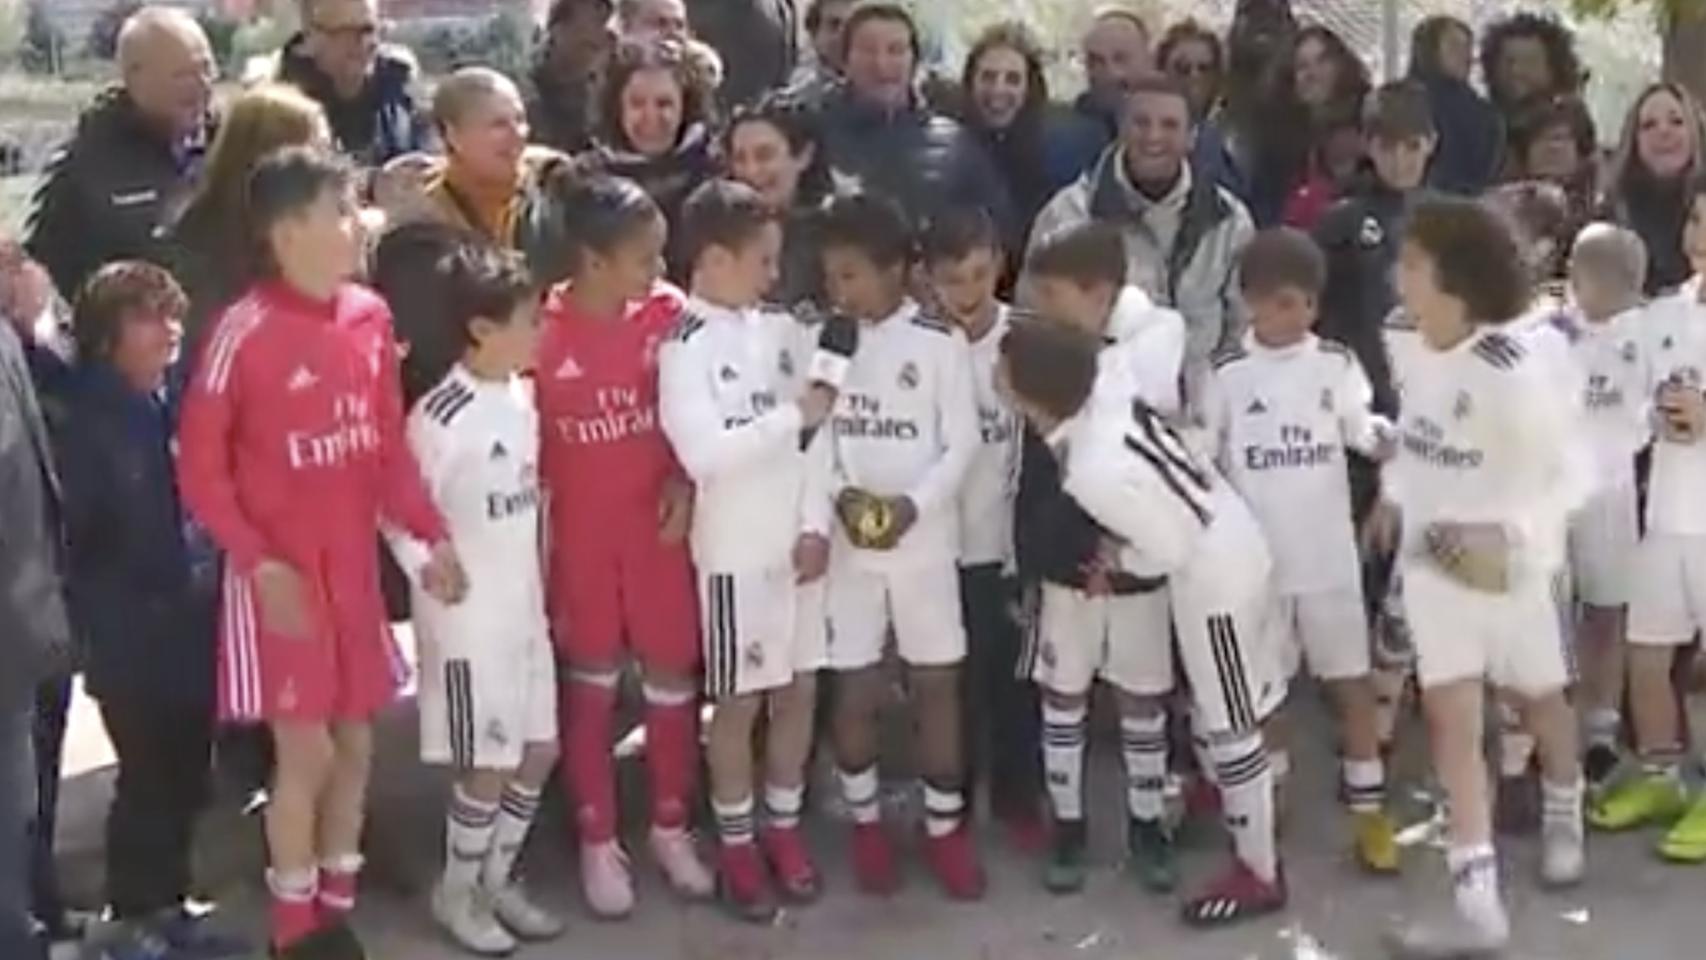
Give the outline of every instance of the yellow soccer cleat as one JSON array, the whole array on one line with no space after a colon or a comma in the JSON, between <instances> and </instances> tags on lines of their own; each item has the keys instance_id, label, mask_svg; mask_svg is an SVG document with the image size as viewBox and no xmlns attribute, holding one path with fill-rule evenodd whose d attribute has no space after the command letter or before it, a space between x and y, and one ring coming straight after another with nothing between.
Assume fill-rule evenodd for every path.
<instances>
[{"instance_id":1,"label":"yellow soccer cleat","mask_svg":"<svg viewBox=\"0 0 1706 960\"><path fill-rule=\"evenodd\" d=\"M1623 831L1655 824L1668 824L1682 815L1688 808L1688 795L1676 774L1647 772L1631 778L1615 786L1587 810L1586 820L1596 829L1607 831Z\"/></svg>"},{"instance_id":2,"label":"yellow soccer cleat","mask_svg":"<svg viewBox=\"0 0 1706 960\"><path fill-rule=\"evenodd\" d=\"M1674 862L1691 864L1706 863L1706 794L1696 798L1692 806L1659 843L1658 851L1663 858Z\"/></svg>"},{"instance_id":3,"label":"yellow soccer cleat","mask_svg":"<svg viewBox=\"0 0 1706 960\"><path fill-rule=\"evenodd\" d=\"M1370 872L1380 874L1396 874L1400 868L1400 852L1396 840L1396 828L1390 816L1383 810L1357 811L1353 815L1356 857L1361 867Z\"/></svg>"}]
</instances>

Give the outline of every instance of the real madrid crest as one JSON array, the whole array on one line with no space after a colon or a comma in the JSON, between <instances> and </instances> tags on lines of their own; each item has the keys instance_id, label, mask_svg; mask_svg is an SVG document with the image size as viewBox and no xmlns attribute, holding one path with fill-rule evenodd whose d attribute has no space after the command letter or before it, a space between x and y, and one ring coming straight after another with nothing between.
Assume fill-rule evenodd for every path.
<instances>
[{"instance_id":1,"label":"real madrid crest","mask_svg":"<svg viewBox=\"0 0 1706 960\"><path fill-rule=\"evenodd\" d=\"M916 389L920 383L920 371L915 363L909 361L904 364L899 373L898 382L903 389L910 390Z\"/></svg>"},{"instance_id":2,"label":"real madrid crest","mask_svg":"<svg viewBox=\"0 0 1706 960\"><path fill-rule=\"evenodd\" d=\"M1379 221L1373 216L1364 217L1359 233L1359 242L1365 247L1372 247L1380 245L1385 240L1385 232Z\"/></svg>"},{"instance_id":3,"label":"real madrid crest","mask_svg":"<svg viewBox=\"0 0 1706 960\"><path fill-rule=\"evenodd\" d=\"M1472 411L1472 402L1469 394L1465 391L1460 391L1457 395L1453 408L1453 417L1458 420L1462 420L1469 416Z\"/></svg>"},{"instance_id":4,"label":"real madrid crest","mask_svg":"<svg viewBox=\"0 0 1706 960\"><path fill-rule=\"evenodd\" d=\"M732 366L725 364L719 369L719 381L726 383L731 382L737 379L738 374Z\"/></svg>"},{"instance_id":5,"label":"real madrid crest","mask_svg":"<svg viewBox=\"0 0 1706 960\"><path fill-rule=\"evenodd\" d=\"M744 658L747 666L754 669L762 668L765 661L764 650L761 644L754 642L747 645L744 651Z\"/></svg>"},{"instance_id":6,"label":"real madrid crest","mask_svg":"<svg viewBox=\"0 0 1706 960\"><path fill-rule=\"evenodd\" d=\"M1638 356L1638 352L1637 347L1634 341L1626 341L1621 348L1621 358L1626 363L1636 363Z\"/></svg>"},{"instance_id":7,"label":"real madrid crest","mask_svg":"<svg viewBox=\"0 0 1706 960\"><path fill-rule=\"evenodd\" d=\"M1323 413L1331 413L1334 408L1334 395L1331 388L1324 388L1321 393L1320 398L1320 408Z\"/></svg>"},{"instance_id":8,"label":"real madrid crest","mask_svg":"<svg viewBox=\"0 0 1706 960\"><path fill-rule=\"evenodd\" d=\"M788 351L784 350L779 352L778 363L778 368L781 375L786 378L790 378L794 375L795 367L794 361L791 354Z\"/></svg>"}]
</instances>

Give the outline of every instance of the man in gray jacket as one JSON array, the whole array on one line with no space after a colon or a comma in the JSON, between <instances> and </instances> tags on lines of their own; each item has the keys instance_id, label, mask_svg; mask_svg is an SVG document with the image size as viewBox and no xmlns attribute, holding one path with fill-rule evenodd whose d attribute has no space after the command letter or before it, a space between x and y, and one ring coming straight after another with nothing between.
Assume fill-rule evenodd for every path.
<instances>
[{"instance_id":1,"label":"man in gray jacket","mask_svg":"<svg viewBox=\"0 0 1706 960\"><path fill-rule=\"evenodd\" d=\"M1194 403L1199 382L1215 355L1239 344L1247 319L1237 286L1238 260L1255 231L1248 211L1236 197L1210 180L1195 176L1189 161L1196 132L1185 89L1169 77L1153 76L1135 80L1126 102L1121 135L1078 181L1064 188L1045 206L1032 227L1029 244L1032 249L1063 230L1096 219L1121 227L1128 257L1128 283L1142 288L1158 303L1182 313L1188 326L1184 373L1187 409Z\"/></svg>"},{"instance_id":2,"label":"man in gray jacket","mask_svg":"<svg viewBox=\"0 0 1706 960\"><path fill-rule=\"evenodd\" d=\"M36 684L64 658L71 641L62 594L57 482L51 465L47 435L20 342L9 323L0 322L0 957L34 958L45 956L44 948L35 941L29 917L27 824L32 811L35 776L31 753L31 720Z\"/></svg>"}]
</instances>

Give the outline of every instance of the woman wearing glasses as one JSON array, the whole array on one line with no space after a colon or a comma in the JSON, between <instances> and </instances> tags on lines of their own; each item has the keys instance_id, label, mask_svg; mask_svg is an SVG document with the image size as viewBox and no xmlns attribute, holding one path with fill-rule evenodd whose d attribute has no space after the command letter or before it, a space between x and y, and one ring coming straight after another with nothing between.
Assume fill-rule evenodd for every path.
<instances>
[{"instance_id":1,"label":"woman wearing glasses","mask_svg":"<svg viewBox=\"0 0 1706 960\"><path fill-rule=\"evenodd\" d=\"M1231 149L1222 119L1225 78L1224 47L1219 36L1195 20L1187 19L1172 26L1164 35L1157 49L1157 66L1184 86L1197 127L1197 138L1191 161L1192 169L1202 176L1207 176L1242 200L1248 200L1248 182Z\"/></svg>"}]
</instances>

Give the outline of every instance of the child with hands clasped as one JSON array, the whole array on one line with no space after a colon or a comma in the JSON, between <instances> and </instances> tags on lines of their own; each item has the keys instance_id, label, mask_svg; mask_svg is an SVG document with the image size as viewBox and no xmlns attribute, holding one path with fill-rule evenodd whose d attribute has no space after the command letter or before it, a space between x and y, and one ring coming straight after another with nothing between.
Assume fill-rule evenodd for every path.
<instances>
[{"instance_id":1,"label":"child with hands clasped","mask_svg":"<svg viewBox=\"0 0 1706 960\"><path fill-rule=\"evenodd\" d=\"M1679 291L1648 306L1641 324L1655 390L1652 394L1652 426L1656 434L1648 492L1645 535L1637 554L1628 615L1629 698L1634 712L1635 743L1644 769L1596 801L1589 818L1597 829L1618 830L1674 822L1658 849L1668 859L1693 863L1706 861L1706 794L1691 800L1681 774L1684 744L1671 670L1676 647L1688 645L1706 622L1706 504L1701 494L1706 477L1706 291L1706 181L1695 182L1683 244L1696 274Z\"/></svg>"},{"instance_id":2,"label":"child with hands clasped","mask_svg":"<svg viewBox=\"0 0 1706 960\"><path fill-rule=\"evenodd\" d=\"M1448 796L1447 842L1455 911L1394 931L1392 947L1403 958L1442 958L1498 952L1509 940L1509 923L1500 895L1481 728L1489 682L1516 698L1537 741L1543 782L1542 879L1551 885L1579 881L1585 867L1581 808L1583 792L1574 716L1564 695L1569 679L1552 578L1562 562L1566 524L1581 491L1566 404L1561 404L1548 366L1502 326L1524 312L1531 289L1516 240L1500 215L1466 200L1428 200L1418 205L1407 224L1396 277L1405 308L1416 318L1421 345L1398 372L1402 387L1399 452L1383 472L1386 501L1375 519L1389 532L1401 516L1402 544L1398 559L1405 611L1413 634L1434 768Z\"/></svg>"},{"instance_id":3,"label":"child with hands clasped","mask_svg":"<svg viewBox=\"0 0 1706 960\"><path fill-rule=\"evenodd\" d=\"M523 941L551 940L562 932L562 921L532 902L513 872L557 756L556 670L546 617L539 534L538 423L530 383L520 376L534 364L538 292L519 256L472 240L441 259L434 268L449 336L464 344L460 358L415 405L408 420L409 443L468 566L469 590L462 603L449 607L418 583L412 605L422 661L419 700L422 761L452 767L456 776L446 820L446 864L432 901L433 916L454 940L478 955L508 955ZM417 569L421 546L406 535L392 534L390 543L403 569Z\"/></svg>"},{"instance_id":4,"label":"child with hands clasped","mask_svg":"<svg viewBox=\"0 0 1706 960\"><path fill-rule=\"evenodd\" d=\"M1218 358L1205 384L1203 409L1209 448L1260 522L1273 557L1287 672L1294 675L1304 661L1329 690L1338 710L1344 797L1354 816L1356 857L1365 868L1391 873L1399 867L1393 823L1384 810L1385 776L1378 735L1368 630L1351 506L1345 451L1353 450L1378 463L1395 452L1392 425L1369 410L1374 394L1360 363L1345 345L1312 334L1327 267L1322 252L1306 234L1284 228L1260 232L1242 256L1239 282L1253 322L1240 347ZM1270 743L1278 780L1285 775L1284 731L1270 724Z\"/></svg>"},{"instance_id":5,"label":"child with hands clasped","mask_svg":"<svg viewBox=\"0 0 1706 960\"><path fill-rule=\"evenodd\" d=\"M820 433L858 339L852 321L834 317L816 331L820 349L811 350L811 330L788 313L761 305L761 297L776 281L783 232L777 215L751 187L719 179L696 189L684 206L682 251L692 266L692 290L679 327L660 352L660 412L662 426L698 493L690 538L699 584L706 694L714 706L706 742L712 803L720 842L718 865L723 903L742 919L765 923L777 913L766 863L782 895L794 903L815 899L820 880L800 831L805 765L812 742L816 673L826 663L823 591L832 515L827 493L813 486L827 480L828 437ZM753 794L755 767L761 767L764 786L762 827L758 825ZM754 727L766 715L761 751L755 750Z\"/></svg>"}]
</instances>

